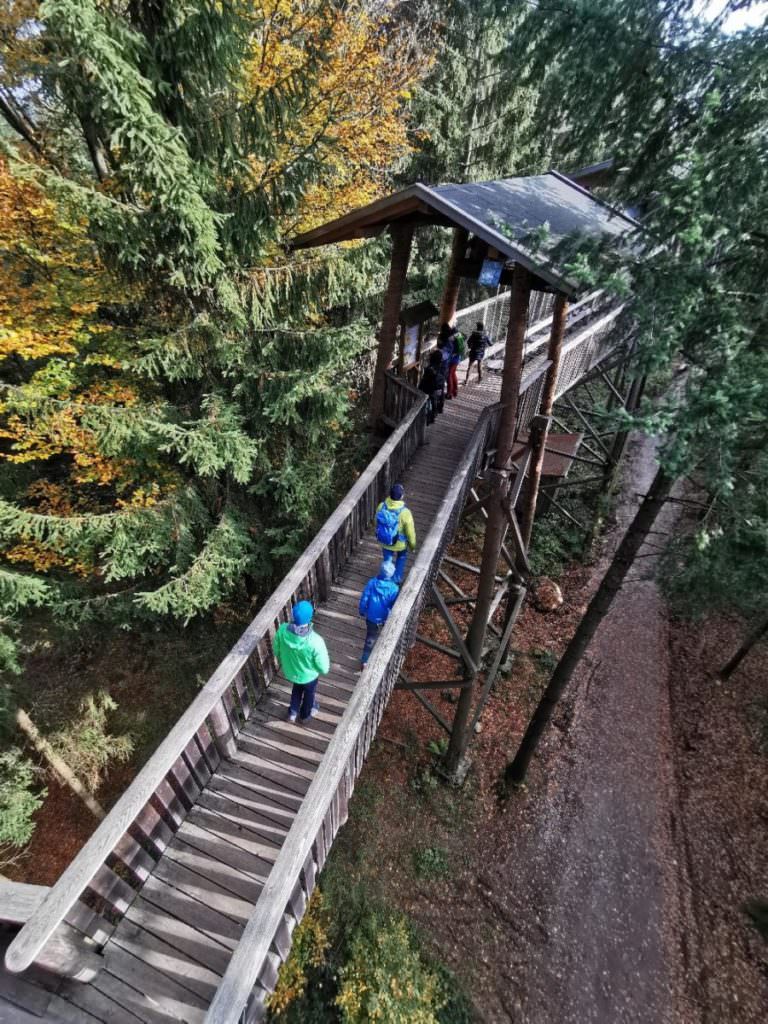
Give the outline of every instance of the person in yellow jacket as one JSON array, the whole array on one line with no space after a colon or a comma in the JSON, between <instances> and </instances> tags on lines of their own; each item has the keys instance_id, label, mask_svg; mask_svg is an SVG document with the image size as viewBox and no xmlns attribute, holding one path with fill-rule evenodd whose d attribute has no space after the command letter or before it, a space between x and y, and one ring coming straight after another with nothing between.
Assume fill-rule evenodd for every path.
<instances>
[{"instance_id":1,"label":"person in yellow jacket","mask_svg":"<svg viewBox=\"0 0 768 1024\"><path fill-rule=\"evenodd\" d=\"M378 506L376 516L376 538L382 546L382 561L395 561L395 571L393 582L399 586L402 582L409 549L414 552L416 548L415 525L411 511L404 505L404 487L400 484L394 484L390 491L390 495Z\"/></svg>"}]
</instances>

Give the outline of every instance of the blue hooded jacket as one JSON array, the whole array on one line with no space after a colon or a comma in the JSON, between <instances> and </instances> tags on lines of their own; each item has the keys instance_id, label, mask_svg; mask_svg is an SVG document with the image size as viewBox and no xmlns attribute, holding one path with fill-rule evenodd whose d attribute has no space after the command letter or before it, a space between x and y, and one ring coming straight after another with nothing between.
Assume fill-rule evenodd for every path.
<instances>
[{"instance_id":1,"label":"blue hooded jacket","mask_svg":"<svg viewBox=\"0 0 768 1024\"><path fill-rule=\"evenodd\" d=\"M392 581L376 577L369 580L364 589L359 602L359 613L369 621L382 625L385 622L399 593L399 586Z\"/></svg>"}]
</instances>

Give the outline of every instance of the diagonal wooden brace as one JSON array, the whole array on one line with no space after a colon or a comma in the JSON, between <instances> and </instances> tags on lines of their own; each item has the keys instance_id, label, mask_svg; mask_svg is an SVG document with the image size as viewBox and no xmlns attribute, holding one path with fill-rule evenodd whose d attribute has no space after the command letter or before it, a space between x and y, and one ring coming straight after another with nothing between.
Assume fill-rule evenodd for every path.
<instances>
[{"instance_id":1,"label":"diagonal wooden brace","mask_svg":"<svg viewBox=\"0 0 768 1024\"><path fill-rule=\"evenodd\" d=\"M432 583L432 597L436 605L447 625L463 661L468 670L472 675L476 675L478 669L471 657L460 631L458 627L454 621L442 595L436 585Z\"/></svg>"}]
</instances>

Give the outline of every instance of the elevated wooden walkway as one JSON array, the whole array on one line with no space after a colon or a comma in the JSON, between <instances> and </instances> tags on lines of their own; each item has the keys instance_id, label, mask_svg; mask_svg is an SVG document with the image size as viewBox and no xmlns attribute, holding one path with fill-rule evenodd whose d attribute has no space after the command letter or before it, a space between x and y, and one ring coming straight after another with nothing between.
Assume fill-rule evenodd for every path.
<instances>
[{"instance_id":1,"label":"elevated wooden walkway","mask_svg":"<svg viewBox=\"0 0 768 1024\"><path fill-rule=\"evenodd\" d=\"M462 387L433 426L425 429L423 395L392 379L387 410L398 427L193 703L8 948L6 963L16 973L0 972L0 1022L37 1020L113 1024L173 1022L228 1024L258 1020L328 851L346 815L347 804L408 647L413 641L418 618L477 472L495 435L500 378L488 373L482 383ZM360 591L381 561L371 524L377 503L394 480L402 481L416 522L418 547L400 596L364 673L358 669L365 631L356 609ZM318 684L320 711L306 726L287 722L290 687L277 673L270 651L271 637L296 600L307 597L317 604L316 627L326 641L332 658L331 673ZM101 968L87 983L58 978L40 969L41 956L54 940L70 933L85 936L86 948L101 950ZM597 332L582 328L568 342L574 382L607 353L603 319ZM537 410L547 360L526 364L519 409L519 425L525 428Z\"/></svg>"},{"instance_id":2,"label":"elevated wooden walkway","mask_svg":"<svg viewBox=\"0 0 768 1024\"><path fill-rule=\"evenodd\" d=\"M278 852L360 676L359 665L366 627L356 611L361 589L378 567L381 551L372 534L360 544L331 588L331 597L317 608L316 628L326 641L332 660L331 672L318 683L319 714L306 726L287 722L290 684L276 678L240 733L234 758L220 762L136 896L126 891L126 913L104 948L104 967L90 984L49 978L49 1000L39 990L25 1000L33 1016L43 1010L44 1019L112 1024L158 1023L171 1021L202 1022L230 958L263 887ZM499 400L499 377L489 374L482 383L460 388L458 400L445 402L445 412L427 432L428 444L420 447L403 477L407 505L414 514L418 541L426 536L483 408ZM17 979L16 999L23 1000L21 979Z\"/></svg>"}]
</instances>

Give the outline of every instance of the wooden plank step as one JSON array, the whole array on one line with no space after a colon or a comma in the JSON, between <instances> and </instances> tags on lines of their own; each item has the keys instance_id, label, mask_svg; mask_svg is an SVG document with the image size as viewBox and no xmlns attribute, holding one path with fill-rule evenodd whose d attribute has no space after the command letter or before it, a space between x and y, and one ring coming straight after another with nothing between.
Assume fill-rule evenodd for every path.
<instances>
[{"instance_id":1,"label":"wooden plank step","mask_svg":"<svg viewBox=\"0 0 768 1024\"><path fill-rule=\"evenodd\" d=\"M195 823L185 823L184 842L205 856L217 861L221 866L214 877L219 884L226 887L224 879L227 872L233 875L243 873L264 886L272 865L254 857L220 836Z\"/></svg>"},{"instance_id":2,"label":"wooden plank step","mask_svg":"<svg viewBox=\"0 0 768 1024\"><path fill-rule=\"evenodd\" d=\"M156 1022L183 1021L187 1024L203 1024L207 1005L206 1001L118 945L110 940L105 953L108 965L93 982L94 986L126 1007L148 1024L156 1024Z\"/></svg>"},{"instance_id":3,"label":"wooden plank step","mask_svg":"<svg viewBox=\"0 0 768 1024\"><path fill-rule=\"evenodd\" d=\"M251 860L248 867L250 873L266 879L279 851L272 845L266 843L255 833L239 825L230 817L217 812L212 812L198 803L193 810L189 818L190 824L205 830L223 843L228 864L233 856L233 850L238 850L247 854ZM238 858L241 864L243 859Z\"/></svg>"},{"instance_id":4,"label":"wooden plank step","mask_svg":"<svg viewBox=\"0 0 768 1024\"><path fill-rule=\"evenodd\" d=\"M205 862L198 856L197 860L193 861L199 870L194 870L181 860L165 855L158 864L154 876L207 906L211 906L243 927L262 888L256 883L249 885L249 899L234 894L201 873L200 869L205 870Z\"/></svg>"},{"instance_id":5,"label":"wooden plank step","mask_svg":"<svg viewBox=\"0 0 768 1024\"><path fill-rule=\"evenodd\" d=\"M219 814L254 833L265 846L273 848L277 853L288 830L281 830L271 821L252 808L235 800L229 795L208 789L201 794L197 805Z\"/></svg>"},{"instance_id":6,"label":"wooden plank step","mask_svg":"<svg viewBox=\"0 0 768 1024\"><path fill-rule=\"evenodd\" d=\"M134 1013L128 1006L118 1002L109 995L100 991L92 984L72 983L62 988L61 992L52 997L48 1009L51 1019L62 1024L93 1024L98 1021L102 1024L139 1024L145 1019ZM162 1020L167 1022L168 1018L155 1015L154 1021Z\"/></svg>"},{"instance_id":7,"label":"wooden plank step","mask_svg":"<svg viewBox=\"0 0 768 1024\"><path fill-rule=\"evenodd\" d=\"M204 878L206 882L250 904L255 904L263 887L262 883L249 875L234 873L229 866L183 841L175 841L160 861L172 872L179 865Z\"/></svg>"}]
</instances>

